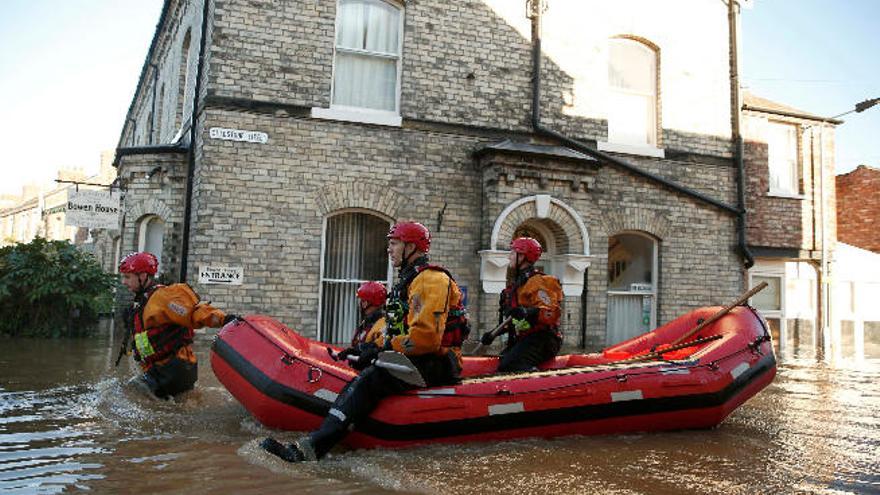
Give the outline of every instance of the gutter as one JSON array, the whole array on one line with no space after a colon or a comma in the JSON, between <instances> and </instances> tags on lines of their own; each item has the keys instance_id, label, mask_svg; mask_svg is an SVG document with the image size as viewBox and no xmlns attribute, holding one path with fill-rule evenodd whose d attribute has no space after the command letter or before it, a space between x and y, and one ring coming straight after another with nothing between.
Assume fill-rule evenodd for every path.
<instances>
[{"instance_id":1,"label":"gutter","mask_svg":"<svg viewBox=\"0 0 880 495\"><path fill-rule=\"evenodd\" d=\"M192 193L194 177L196 145L196 138L197 118L203 75L207 32L209 0L203 0L203 7L196 78L190 119L188 164L186 186L184 220L181 251L181 261L179 281L186 282L190 239L192 208Z\"/></svg>"},{"instance_id":2,"label":"gutter","mask_svg":"<svg viewBox=\"0 0 880 495\"><path fill-rule=\"evenodd\" d=\"M543 1L532 1L529 15L532 22L532 111L531 123L534 132L540 136L553 138L578 151L615 166L628 172L659 184L675 192L712 206L726 213L733 214L739 216L743 213L739 206L732 206L660 176L644 170L630 163L594 149L581 142L541 125L540 112L541 73L541 36L540 19Z\"/></svg>"}]
</instances>

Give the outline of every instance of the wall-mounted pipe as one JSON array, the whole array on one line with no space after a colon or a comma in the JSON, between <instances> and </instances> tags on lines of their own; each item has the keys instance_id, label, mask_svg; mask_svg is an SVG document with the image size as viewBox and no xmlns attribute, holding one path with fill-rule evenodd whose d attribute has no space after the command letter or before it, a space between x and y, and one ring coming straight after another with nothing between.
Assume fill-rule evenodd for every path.
<instances>
[{"instance_id":1,"label":"wall-mounted pipe","mask_svg":"<svg viewBox=\"0 0 880 495\"><path fill-rule=\"evenodd\" d=\"M181 253L180 282L187 282L187 270L190 239L192 204L192 194L195 164L195 155L197 150L196 141L197 116L199 107L199 98L202 84L207 32L209 5L209 0L203 0L203 6L198 58L193 101L192 102L190 122L188 163L186 185L184 220Z\"/></svg>"},{"instance_id":2,"label":"wall-mounted pipe","mask_svg":"<svg viewBox=\"0 0 880 495\"><path fill-rule=\"evenodd\" d=\"M688 188L670 180L642 169L630 163L592 148L583 143L544 126L541 122L540 104L541 90L541 14L542 6L540 0L535 0L530 11L532 39L532 109L531 122L534 132L539 135L552 138L559 141L569 147L638 176L659 184L675 192L712 206L722 211L742 217L742 209L717 200L695 190ZM741 254L745 244L739 242Z\"/></svg>"}]
</instances>

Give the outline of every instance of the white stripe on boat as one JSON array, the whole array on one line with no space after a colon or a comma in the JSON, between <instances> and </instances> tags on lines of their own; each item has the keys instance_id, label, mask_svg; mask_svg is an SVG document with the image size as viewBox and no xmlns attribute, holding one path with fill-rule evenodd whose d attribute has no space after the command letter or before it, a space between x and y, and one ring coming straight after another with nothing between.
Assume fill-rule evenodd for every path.
<instances>
[{"instance_id":1,"label":"white stripe on boat","mask_svg":"<svg viewBox=\"0 0 880 495\"><path fill-rule=\"evenodd\" d=\"M664 368L660 371L665 374L690 374L690 369L686 368Z\"/></svg>"},{"instance_id":2,"label":"white stripe on boat","mask_svg":"<svg viewBox=\"0 0 880 495\"><path fill-rule=\"evenodd\" d=\"M513 413L524 412L524 407L523 402L515 402L517 403L512 403L492 405L488 407L489 415L496 415Z\"/></svg>"},{"instance_id":3,"label":"white stripe on boat","mask_svg":"<svg viewBox=\"0 0 880 495\"><path fill-rule=\"evenodd\" d=\"M443 388L441 389L437 389L421 390L417 391L417 395L421 398L433 398L433 396L456 395L456 388Z\"/></svg>"},{"instance_id":4,"label":"white stripe on boat","mask_svg":"<svg viewBox=\"0 0 880 495\"><path fill-rule=\"evenodd\" d=\"M315 391L313 395L317 397L325 400L329 402L334 402L338 396L338 394L330 390L321 388Z\"/></svg>"},{"instance_id":5,"label":"white stripe on boat","mask_svg":"<svg viewBox=\"0 0 880 495\"><path fill-rule=\"evenodd\" d=\"M643 399L643 395L641 390L632 390L634 391L616 392L612 392L611 397L613 402L633 400L639 400Z\"/></svg>"},{"instance_id":6,"label":"white stripe on boat","mask_svg":"<svg viewBox=\"0 0 880 495\"><path fill-rule=\"evenodd\" d=\"M735 379L747 370L749 369L749 364L745 362L744 362L742 363L741 363L733 369L732 369L730 373L734 379Z\"/></svg>"},{"instance_id":7,"label":"white stripe on boat","mask_svg":"<svg viewBox=\"0 0 880 495\"><path fill-rule=\"evenodd\" d=\"M338 418L340 421L345 422L347 418L347 416L341 411L335 408L331 408L328 412L332 415Z\"/></svg>"}]
</instances>

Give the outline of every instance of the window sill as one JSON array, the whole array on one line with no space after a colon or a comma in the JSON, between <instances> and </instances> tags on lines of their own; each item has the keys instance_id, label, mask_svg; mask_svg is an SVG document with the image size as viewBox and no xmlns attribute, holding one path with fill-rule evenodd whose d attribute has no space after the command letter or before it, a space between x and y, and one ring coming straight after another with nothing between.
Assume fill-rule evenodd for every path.
<instances>
[{"instance_id":1,"label":"window sill","mask_svg":"<svg viewBox=\"0 0 880 495\"><path fill-rule=\"evenodd\" d=\"M371 124L400 127L402 122L402 118L399 114L392 112L364 109L349 107L334 107L328 108L312 107L311 112L311 118Z\"/></svg>"},{"instance_id":2,"label":"window sill","mask_svg":"<svg viewBox=\"0 0 880 495\"><path fill-rule=\"evenodd\" d=\"M784 198L791 199L804 200L805 196L801 194L792 193L783 191L774 191L772 190L767 192L767 196L770 197Z\"/></svg>"},{"instance_id":3,"label":"window sill","mask_svg":"<svg viewBox=\"0 0 880 495\"><path fill-rule=\"evenodd\" d=\"M652 157L659 158L665 158L665 149L647 145L635 145L597 141L597 147L599 151L607 151L626 154Z\"/></svg>"}]
</instances>

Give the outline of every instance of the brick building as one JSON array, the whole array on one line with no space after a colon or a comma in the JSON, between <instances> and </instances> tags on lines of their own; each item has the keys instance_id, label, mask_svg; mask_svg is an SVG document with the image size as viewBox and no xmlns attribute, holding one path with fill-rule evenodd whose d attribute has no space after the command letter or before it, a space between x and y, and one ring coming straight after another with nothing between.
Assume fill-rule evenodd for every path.
<instances>
[{"instance_id":1,"label":"brick building","mask_svg":"<svg viewBox=\"0 0 880 495\"><path fill-rule=\"evenodd\" d=\"M744 157L747 182L746 206L748 210L747 240L756 263L749 271L750 286L765 281L769 286L752 301L766 316L783 350L815 345L823 336L819 329L829 330L832 298L829 285L836 246L836 212L834 189L834 129L841 121L818 116L747 93L743 97L743 117Z\"/></svg>"},{"instance_id":2,"label":"brick building","mask_svg":"<svg viewBox=\"0 0 880 495\"><path fill-rule=\"evenodd\" d=\"M57 183L52 187L44 187L37 185L24 186L20 196L6 198L6 205L0 208L0 246L30 242L37 236L52 240L66 240L81 246L91 243L89 229L67 225L66 212L69 193L77 187L74 183L82 183L108 185L114 180L116 171L112 165L114 154L112 150L101 152L101 158L98 173L90 176L79 168L70 168L62 169L57 172ZM94 185L82 185L83 189L96 189Z\"/></svg>"},{"instance_id":3,"label":"brick building","mask_svg":"<svg viewBox=\"0 0 880 495\"><path fill-rule=\"evenodd\" d=\"M880 222L880 170L866 165L860 165L856 169L844 174L837 175L836 180L837 212L837 235L839 241L880 254L880 231L877 226Z\"/></svg>"},{"instance_id":4,"label":"brick building","mask_svg":"<svg viewBox=\"0 0 880 495\"><path fill-rule=\"evenodd\" d=\"M594 349L642 332L698 306L727 303L743 290L743 263L737 229L737 169L732 146L731 33L726 4L710 0L613 2L550 0L542 11L535 2L503 0L445 1L345 0L266 2L233 0L167 0L121 135L116 161L121 182L127 188L123 224L105 238L124 251L148 249L160 254L164 277L187 279L205 298L234 311L267 313L308 335L339 343L354 328L354 289L363 280L390 281L393 275L384 253L384 236L391 222L405 218L423 222L433 231L432 258L457 274L476 326L482 330L494 324L510 239L525 232L540 239L547 252L540 263L564 282L563 326L568 343ZM220 266L242 271L241 285L214 284L199 275L203 268ZM532 80L540 32L540 78Z\"/></svg>"}]
</instances>

